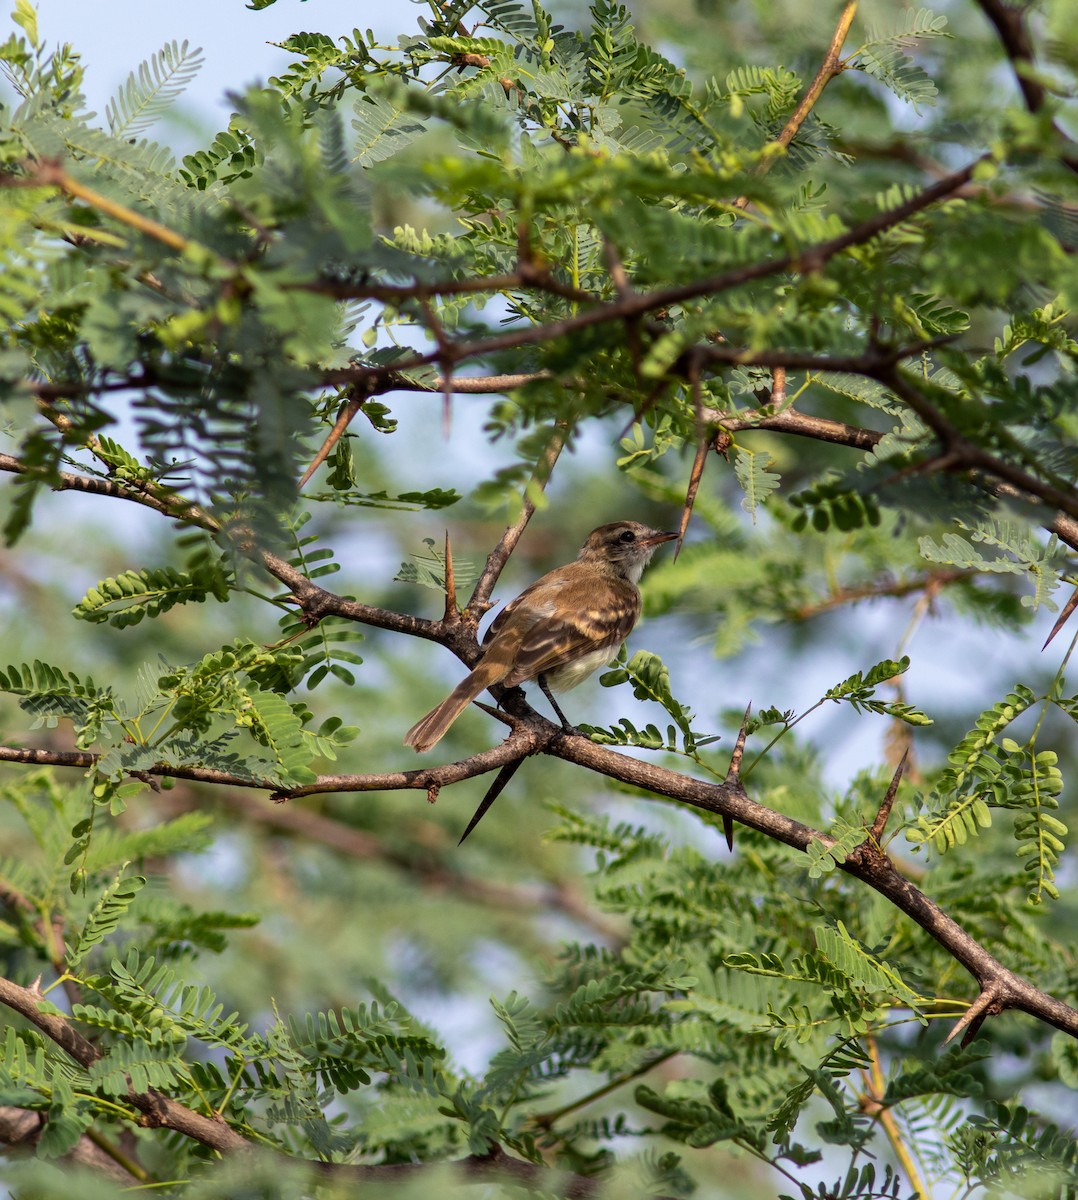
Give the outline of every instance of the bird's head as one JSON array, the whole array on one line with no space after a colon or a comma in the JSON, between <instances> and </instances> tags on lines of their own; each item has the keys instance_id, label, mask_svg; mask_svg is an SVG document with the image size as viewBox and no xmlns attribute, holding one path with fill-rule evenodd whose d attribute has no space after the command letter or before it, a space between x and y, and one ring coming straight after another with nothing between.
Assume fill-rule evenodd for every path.
<instances>
[{"instance_id":1,"label":"bird's head","mask_svg":"<svg viewBox=\"0 0 1078 1200\"><path fill-rule=\"evenodd\" d=\"M635 521L617 521L600 526L590 533L584 543L579 555L580 561L609 564L612 571L636 584L658 545L677 538L677 533L657 530Z\"/></svg>"}]
</instances>

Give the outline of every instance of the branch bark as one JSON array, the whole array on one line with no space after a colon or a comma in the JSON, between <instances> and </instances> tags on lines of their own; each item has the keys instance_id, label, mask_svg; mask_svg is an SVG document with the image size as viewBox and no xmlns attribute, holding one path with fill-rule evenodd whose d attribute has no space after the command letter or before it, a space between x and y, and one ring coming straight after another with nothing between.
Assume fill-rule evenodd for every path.
<instances>
[{"instance_id":1,"label":"branch bark","mask_svg":"<svg viewBox=\"0 0 1078 1200\"><path fill-rule=\"evenodd\" d=\"M995 29L1005 54L1010 63L1027 109L1030 113L1038 113L1044 108L1048 95L1044 86L1035 76L1035 62L1032 42L1026 22L1027 7L1012 6L1001 0L975 0ZM1052 127L1065 148L1059 160L1072 171L1078 173L1078 148L1056 121Z\"/></svg>"},{"instance_id":2,"label":"branch bark","mask_svg":"<svg viewBox=\"0 0 1078 1200\"><path fill-rule=\"evenodd\" d=\"M328 778L289 794L291 798L326 790L375 790L424 787L493 770L539 750L660 798L670 799L747 826L803 853L814 840L831 849L836 843L829 836L752 800L738 780L722 784L707 782L609 750L579 735L569 735L530 708L519 693L503 695L514 724L513 735L499 746L465 761L423 771L394 773L380 776L342 776ZM1078 1038L1078 1011L1035 987L999 962L943 910L902 875L883 851L865 844L847 858L840 868L873 888L913 920L974 976L983 991L990 989L997 1009L1016 1008ZM1 748L0 760L23 761L22 754L35 753L37 762L50 761L44 752L27 752ZM82 766L83 762L68 762L53 753L53 765ZM212 782L234 782L242 786L246 781L215 778ZM150 773L169 774L168 768ZM343 786L328 786L332 780Z\"/></svg>"},{"instance_id":3,"label":"branch bark","mask_svg":"<svg viewBox=\"0 0 1078 1200\"><path fill-rule=\"evenodd\" d=\"M123 1187L133 1188L146 1181L122 1166L109 1154L87 1136L83 1135L69 1152L58 1160L67 1166L78 1168L88 1168L107 1177ZM0 1106L0 1144L16 1152L23 1150L32 1151L36 1146L44 1127L40 1113L11 1106Z\"/></svg>"},{"instance_id":4,"label":"branch bark","mask_svg":"<svg viewBox=\"0 0 1078 1200\"><path fill-rule=\"evenodd\" d=\"M132 1091L127 1096L128 1103L141 1114L141 1124L151 1128L168 1128L191 1138L212 1149L227 1153L251 1148L251 1144L217 1117L207 1117L171 1100L156 1090L143 1093ZM21 986L5 978L0 978L0 1002L24 1017L59 1046L80 1066L88 1068L101 1057L100 1051L77 1031L66 1017L41 1010L41 1003L44 998L39 991Z\"/></svg>"}]
</instances>

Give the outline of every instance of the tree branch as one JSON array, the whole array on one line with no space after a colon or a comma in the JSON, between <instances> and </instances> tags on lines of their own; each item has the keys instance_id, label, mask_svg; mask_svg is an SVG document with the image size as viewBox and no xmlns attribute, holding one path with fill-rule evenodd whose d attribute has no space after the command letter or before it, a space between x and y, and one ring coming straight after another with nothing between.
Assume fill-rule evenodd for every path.
<instances>
[{"instance_id":1,"label":"tree branch","mask_svg":"<svg viewBox=\"0 0 1078 1200\"><path fill-rule=\"evenodd\" d=\"M879 444L885 434L877 431L803 413L791 407L778 414L758 413L730 414L714 409L704 410L705 419L730 432L764 430L791 434L862 450L870 450ZM1078 550L1078 518L1057 510L1045 523L1045 527L1072 548ZM1037 493L998 478L985 482L991 494L1029 504L1036 503L1041 498ZM970 471L966 463L956 460L948 469ZM997 460L989 455L981 459L987 462L985 469L989 474ZM954 427L947 426L944 435L949 437Z\"/></svg>"},{"instance_id":2,"label":"tree branch","mask_svg":"<svg viewBox=\"0 0 1078 1200\"><path fill-rule=\"evenodd\" d=\"M937 437L945 453L953 457L954 465L966 469L974 468L1039 500L1069 517L1078 520L1078 496L1074 491L1042 479L1000 457L989 453L965 437L931 402L924 393L893 365L875 372L874 377L892 391L918 415Z\"/></svg>"},{"instance_id":3,"label":"tree branch","mask_svg":"<svg viewBox=\"0 0 1078 1200\"><path fill-rule=\"evenodd\" d=\"M314 782L293 789L281 788L276 781L234 774L210 768L180 766L163 763L138 771L138 777L176 778L199 783L270 791L276 800L298 799L305 796L326 793L407 790L436 791L444 786L490 772L536 751L541 745L546 731L515 730L508 739L492 748L458 762L406 771L370 774L345 774L319 776ZM24 747L0 746L0 762L91 770L102 755L86 751L59 751Z\"/></svg>"},{"instance_id":4,"label":"tree branch","mask_svg":"<svg viewBox=\"0 0 1078 1200\"><path fill-rule=\"evenodd\" d=\"M73 1148L59 1160L67 1166L75 1168L87 1168L104 1175L119 1185L132 1188L146 1179L125 1168L111 1155L84 1133L78 1140ZM31 1150L35 1149L44 1128L42 1116L39 1112L8 1106L0 1106L0 1144L17 1151L24 1148Z\"/></svg>"},{"instance_id":5,"label":"tree branch","mask_svg":"<svg viewBox=\"0 0 1078 1200\"><path fill-rule=\"evenodd\" d=\"M782 147L788 147L829 82L844 70L841 58L841 51L857 10L859 0L847 0L837 23L827 52L814 78L799 104L776 140Z\"/></svg>"},{"instance_id":6,"label":"tree branch","mask_svg":"<svg viewBox=\"0 0 1078 1200\"><path fill-rule=\"evenodd\" d=\"M902 597L921 592L933 596L945 587L977 577L979 572L971 569L957 568L939 568L908 579L877 579L863 585L837 588L821 600L798 607L790 612L791 619L806 620L825 612L864 600Z\"/></svg>"},{"instance_id":7,"label":"tree branch","mask_svg":"<svg viewBox=\"0 0 1078 1200\"><path fill-rule=\"evenodd\" d=\"M975 977L982 989L991 988L1001 1007L1018 1009L1078 1038L1078 1010L1045 993L1006 968L945 912L904 877L882 850L863 845L839 867L873 888L914 921ZM555 736L544 751L660 797L670 798L715 815L727 816L803 853L816 840L831 849L836 839L752 801L739 783L733 785L704 782L653 764L623 756L579 736Z\"/></svg>"},{"instance_id":8,"label":"tree branch","mask_svg":"<svg viewBox=\"0 0 1078 1200\"><path fill-rule=\"evenodd\" d=\"M395 361L391 366L352 366L323 372L323 383L334 385L380 380L388 376L445 361L448 353L455 362L482 357L493 353L551 341L583 329L634 318L708 295L716 295L751 282L787 271L804 274L820 271L833 257L854 246L864 244L955 192L970 180L983 157L950 174L900 204L873 217L828 240L779 257L751 263L714 276L648 292L627 292L612 302L602 303L566 318L469 341L462 340L407 359ZM375 391L388 390L375 383Z\"/></svg>"},{"instance_id":9,"label":"tree branch","mask_svg":"<svg viewBox=\"0 0 1078 1200\"><path fill-rule=\"evenodd\" d=\"M141 1115L141 1124L151 1128L169 1128L222 1153L250 1149L252 1144L235 1132L222 1120L216 1117L206 1117L154 1091L142 1093L130 1091L126 1099ZM23 987L5 978L0 978L0 1002L27 1019L60 1047L83 1068L88 1068L102 1056L101 1052L75 1029L65 1016L42 1011L40 1005L44 998L39 990Z\"/></svg>"},{"instance_id":10,"label":"tree branch","mask_svg":"<svg viewBox=\"0 0 1078 1200\"><path fill-rule=\"evenodd\" d=\"M1039 113L1046 104L1048 92L1034 74L1035 66L1033 48L1025 18L1028 7L1013 7L1002 0L975 0L995 29L1007 58L1010 63L1027 109L1031 113ZM1061 161L1071 170L1078 173L1078 155L1073 142L1057 123L1053 121L1052 128L1068 149L1060 155Z\"/></svg>"}]
</instances>

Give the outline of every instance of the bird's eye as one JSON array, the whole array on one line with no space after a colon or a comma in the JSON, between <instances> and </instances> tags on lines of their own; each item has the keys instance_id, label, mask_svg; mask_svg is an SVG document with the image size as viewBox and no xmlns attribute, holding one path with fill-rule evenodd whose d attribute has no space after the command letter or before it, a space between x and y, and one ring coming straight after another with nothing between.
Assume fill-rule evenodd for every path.
<instances>
[{"instance_id":1,"label":"bird's eye","mask_svg":"<svg viewBox=\"0 0 1078 1200\"><path fill-rule=\"evenodd\" d=\"M620 536L618 540L623 543L631 543L636 540L635 535L631 530L625 530Z\"/></svg>"}]
</instances>

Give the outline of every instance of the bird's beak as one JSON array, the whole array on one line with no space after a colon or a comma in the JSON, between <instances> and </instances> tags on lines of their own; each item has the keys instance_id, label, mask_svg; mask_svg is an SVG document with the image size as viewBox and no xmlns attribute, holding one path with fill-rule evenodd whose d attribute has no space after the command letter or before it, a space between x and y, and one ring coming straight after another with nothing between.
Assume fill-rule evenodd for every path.
<instances>
[{"instance_id":1,"label":"bird's beak","mask_svg":"<svg viewBox=\"0 0 1078 1200\"><path fill-rule=\"evenodd\" d=\"M656 545L676 539L679 535L677 531L660 531L651 534L643 540L649 545Z\"/></svg>"}]
</instances>

